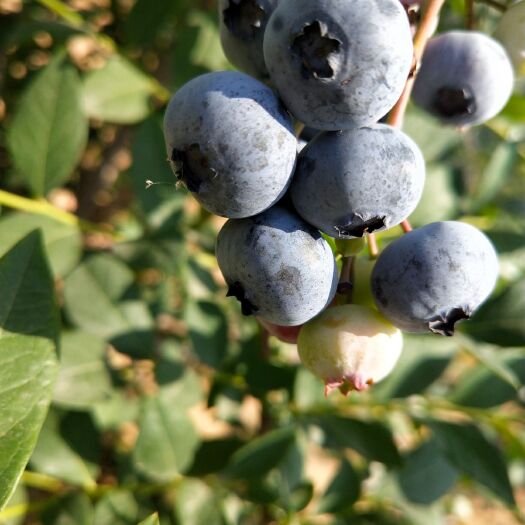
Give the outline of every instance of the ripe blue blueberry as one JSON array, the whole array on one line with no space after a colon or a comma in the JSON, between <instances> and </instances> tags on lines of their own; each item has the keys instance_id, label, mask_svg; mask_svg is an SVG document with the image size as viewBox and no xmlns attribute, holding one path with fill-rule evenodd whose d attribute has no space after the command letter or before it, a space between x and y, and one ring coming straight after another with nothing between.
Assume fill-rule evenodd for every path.
<instances>
[{"instance_id":1,"label":"ripe blue blueberry","mask_svg":"<svg viewBox=\"0 0 525 525\"><path fill-rule=\"evenodd\" d=\"M241 70L257 78L264 79L268 78L268 73L265 65L263 53L263 42L264 32L269 18L279 0L219 0L220 35L222 46L226 56L232 64Z\"/></svg>"},{"instance_id":2,"label":"ripe blue blueberry","mask_svg":"<svg viewBox=\"0 0 525 525\"><path fill-rule=\"evenodd\" d=\"M369 127L335 132L325 132L318 135L299 155L296 172L290 188L293 204L303 219L330 236L343 239L361 237L365 234L393 227L407 218L417 205L423 191L425 176L425 167L423 157L417 145L404 133L388 125L377 124Z\"/></svg>"},{"instance_id":3,"label":"ripe blue blueberry","mask_svg":"<svg viewBox=\"0 0 525 525\"><path fill-rule=\"evenodd\" d=\"M221 230L217 239L216 252L219 266L229 287L228 295L237 297L241 304L244 315L255 315L272 323L283 326L301 325L317 315L329 305L336 292L338 278L335 260L329 245L318 232L293 213L282 207L276 206L255 217L238 220L229 220Z\"/></svg>"},{"instance_id":4,"label":"ripe blue blueberry","mask_svg":"<svg viewBox=\"0 0 525 525\"><path fill-rule=\"evenodd\" d=\"M295 166L297 142L290 117L284 109L275 93L265 85L245 74L236 72L214 72L195 78L180 89L172 98L166 111L164 126L164 133L170 162L178 177L206 209L218 215L231 218L241 218L255 215L270 207L285 193Z\"/></svg>"},{"instance_id":5,"label":"ripe blue blueberry","mask_svg":"<svg viewBox=\"0 0 525 525\"><path fill-rule=\"evenodd\" d=\"M414 102L445 123L457 126L465 126L483 123L498 114L505 105L512 93L514 78L512 65L503 47L495 40L482 33L470 31L449 31L430 40L423 56L421 68L417 75L414 87L413 96Z\"/></svg>"},{"instance_id":6,"label":"ripe blue blueberry","mask_svg":"<svg viewBox=\"0 0 525 525\"><path fill-rule=\"evenodd\" d=\"M399 0L281 0L270 18L264 37L264 57L271 79L286 105L297 119L309 126L322 130L337 130L375 123L392 108L400 96L409 74L413 58L413 48L408 18Z\"/></svg>"},{"instance_id":7,"label":"ripe blue blueberry","mask_svg":"<svg viewBox=\"0 0 525 525\"><path fill-rule=\"evenodd\" d=\"M498 274L498 258L493 246L484 234L472 226L461 222L448 221L433 223L411 232L389 245L381 254L377 261L372 274L372 290L378 309L396 326L411 333L428 331L447 336L453 335L456 322L471 317L474 312L487 298L494 288Z\"/></svg>"}]
</instances>

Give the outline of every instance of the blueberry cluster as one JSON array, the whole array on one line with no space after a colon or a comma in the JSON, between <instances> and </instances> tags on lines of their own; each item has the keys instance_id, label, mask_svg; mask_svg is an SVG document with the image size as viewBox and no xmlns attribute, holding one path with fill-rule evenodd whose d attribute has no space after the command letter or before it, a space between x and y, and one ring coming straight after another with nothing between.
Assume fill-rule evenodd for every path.
<instances>
[{"instance_id":1,"label":"blueberry cluster","mask_svg":"<svg viewBox=\"0 0 525 525\"><path fill-rule=\"evenodd\" d=\"M170 162L177 177L207 210L229 219L219 233L216 249L219 266L229 287L228 295L238 298L244 314L257 316L264 322L282 326L302 326L332 305L338 286L338 269L327 237L348 241L394 227L405 221L418 204L425 181L425 164L419 148L403 131L379 122L396 104L413 69L413 24L418 20L418 0L219 0L222 47L232 63L246 73L229 71L210 73L193 79L172 97L165 116L165 137ZM394 326L406 331L453 335L455 322L468 318L491 293L498 274L497 256L489 240L476 228L456 221L429 224L391 243L378 258L370 281L377 309ZM499 112L511 94L514 76L508 56L496 41L478 32L453 31L431 38L415 82L413 101L446 124L462 127L482 123ZM299 146L295 130L305 126L306 145Z\"/></svg>"}]
</instances>

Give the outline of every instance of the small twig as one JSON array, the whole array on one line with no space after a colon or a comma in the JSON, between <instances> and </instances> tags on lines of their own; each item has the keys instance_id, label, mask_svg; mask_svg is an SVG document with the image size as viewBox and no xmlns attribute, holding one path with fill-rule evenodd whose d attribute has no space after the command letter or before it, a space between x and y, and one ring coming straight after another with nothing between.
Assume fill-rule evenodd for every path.
<instances>
[{"instance_id":1,"label":"small twig","mask_svg":"<svg viewBox=\"0 0 525 525\"><path fill-rule=\"evenodd\" d=\"M387 122L390 126L401 128L403 124L404 117L412 91L418 67L421 61L425 47L433 32L436 20L446 0L428 0L423 11L421 22L415 35L414 40L414 61L416 66L412 74L408 79L403 92L399 100L390 113Z\"/></svg>"},{"instance_id":2,"label":"small twig","mask_svg":"<svg viewBox=\"0 0 525 525\"><path fill-rule=\"evenodd\" d=\"M469 30L473 30L475 26L474 0L466 0L466 28Z\"/></svg>"},{"instance_id":3,"label":"small twig","mask_svg":"<svg viewBox=\"0 0 525 525\"><path fill-rule=\"evenodd\" d=\"M25 471L22 475L22 483L27 487L35 488L44 491L52 493L63 493L66 486L62 480L41 473L30 471Z\"/></svg>"},{"instance_id":4,"label":"small twig","mask_svg":"<svg viewBox=\"0 0 525 525\"><path fill-rule=\"evenodd\" d=\"M377 241L376 237L374 233L372 233L367 236L368 247L369 251L370 259L377 259L379 252Z\"/></svg>"},{"instance_id":5,"label":"small twig","mask_svg":"<svg viewBox=\"0 0 525 525\"><path fill-rule=\"evenodd\" d=\"M119 235L109 229L88 221L84 220L73 214L60 209L43 199L37 200L24 197L8 192L4 190L0 190L0 205L17 210L45 216L63 224L75 227L86 233L100 233L111 236L115 240L122 240Z\"/></svg>"},{"instance_id":6,"label":"small twig","mask_svg":"<svg viewBox=\"0 0 525 525\"><path fill-rule=\"evenodd\" d=\"M402 128L405 115L413 88L418 69L426 46L431 36L441 9L443 7L445 0L428 0L424 8L421 21L414 38L414 68L410 75L400 98L388 116L387 123L392 126L398 128ZM412 227L409 221L407 219L400 224L405 233L412 231ZM466 0L470 3L474 0Z\"/></svg>"}]
</instances>

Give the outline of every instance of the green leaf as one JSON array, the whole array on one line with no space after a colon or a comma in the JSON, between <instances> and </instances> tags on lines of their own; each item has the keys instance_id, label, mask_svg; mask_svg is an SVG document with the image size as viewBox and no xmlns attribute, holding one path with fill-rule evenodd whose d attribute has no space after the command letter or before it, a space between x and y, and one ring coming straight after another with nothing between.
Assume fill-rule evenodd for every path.
<instances>
[{"instance_id":1,"label":"green leaf","mask_svg":"<svg viewBox=\"0 0 525 525\"><path fill-rule=\"evenodd\" d=\"M381 462L391 466L397 466L401 464L401 459L393 438L391 431L381 423L373 421L366 421L339 416L331 415L326 415L314 419L313 422L322 428L325 434L326 446L333 447L352 448L369 459Z\"/></svg>"},{"instance_id":2,"label":"green leaf","mask_svg":"<svg viewBox=\"0 0 525 525\"><path fill-rule=\"evenodd\" d=\"M185 318L188 324L190 338L195 352L201 361L213 367L218 367L221 363L226 353L228 344L227 333L227 321L223 309L213 303L201 301L197 302L192 301L188 301L185 310Z\"/></svg>"},{"instance_id":3,"label":"green leaf","mask_svg":"<svg viewBox=\"0 0 525 525\"><path fill-rule=\"evenodd\" d=\"M60 358L61 366L53 396L53 402L63 407L74 409L84 409L91 408L95 403L109 398L112 386L111 377L105 361L105 352L107 344L104 340L81 331L63 332L61 343L61 351Z\"/></svg>"},{"instance_id":4,"label":"green leaf","mask_svg":"<svg viewBox=\"0 0 525 525\"><path fill-rule=\"evenodd\" d=\"M505 461L499 448L489 441L483 434L478 427L472 424L457 424L434 420L426 421L432 429L438 445L442 452L455 467L492 491L496 496L509 505L516 505L509 479Z\"/></svg>"},{"instance_id":5,"label":"green leaf","mask_svg":"<svg viewBox=\"0 0 525 525\"><path fill-rule=\"evenodd\" d=\"M291 396L297 370L297 366L293 366L280 362L273 362L265 358L261 346L260 328L256 322L254 326L255 333L251 333L249 338L242 342L241 351L239 359L242 364L242 372L249 387L251 392L258 397L265 397L266 393L271 390L279 390L283 389L289 391ZM322 393L322 384L318 382L318 388Z\"/></svg>"},{"instance_id":6,"label":"green leaf","mask_svg":"<svg viewBox=\"0 0 525 525\"><path fill-rule=\"evenodd\" d=\"M193 464L189 470L187 475L200 477L215 473L225 468L231 457L244 443L238 438L226 438L214 440L203 441L200 446L195 455Z\"/></svg>"},{"instance_id":7,"label":"green leaf","mask_svg":"<svg viewBox=\"0 0 525 525\"><path fill-rule=\"evenodd\" d=\"M153 79L141 71L120 55L115 55L109 59L103 68L89 73L84 80L83 91L83 102L85 110L90 118L95 118L103 121L121 124L131 124L141 121L151 113L152 107L150 100L156 89Z\"/></svg>"},{"instance_id":8,"label":"green leaf","mask_svg":"<svg viewBox=\"0 0 525 525\"><path fill-rule=\"evenodd\" d=\"M138 418L139 412L139 402L137 398L131 398L122 390L113 390L109 399L96 403L92 409L92 413L97 427L101 430L117 430L122 423L134 421Z\"/></svg>"},{"instance_id":9,"label":"green leaf","mask_svg":"<svg viewBox=\"0 0 525 525\"><path fill-rule=\"evenodd\" d=\"M319 379L304 367L300 367L297 372L294 385L294 400L298 408L304 410L314 406L324 405L328 404L328 399L324 396L322 386Z\"/></svg>"},{"instance_id":10,"label":"green leaf","mask_svg":"<svg viewBox=\"0 0 525 525\"><path fill-rule=\"evenodd\" d=\"M55 342L58 337L57 309L54 299L54 285L44 253L40 233L32 232L0 259L0 289L2 293L0 304L0 507L4 506L13 492L34 447L48 408L57 371L56 347Z\"/></svg>"},{"instance_id":11,"label":"green leaf","mask_svg":"<svg viewBox=\"0 0 525 525\"><path fill-rule=\"evenodd\" d=\"M81 108L80 93L80 80L74 67L66 62L62 52L33 81L23 95L12 123L7 133L8 146L16 168L26 181L34 194L41 196L60 185L70 177L86 145L88 126L87 120Z\"/></svg>"},{"instance_id":12,"label":"green leaf","mask_svg":"<svg viewBox=\"0 0 525 525\"><path fill-rule=\"evenodd\" d=\"M505 254L524 249L525 247L525 232L521 231L504 230L500 229L493 230L489 230L485 232L494 245L498 254Z\"/></svg>"},{"instance_id":13,"label":"green leaf","mask_svg":"<svg viewBox=\"0 0 525 525\"><path fill-rule=\"evenodd\" d=\"M50 411L38 439L36 447L31 458L31 464L34 469L40 472L62 480L68 483L88 489L93 488L96 484L92 472L95 473L88 464L67 441L62 434L60 426L61 422L59 415L56 411Z\"/></svg>"},{"instance_id":14,"label":"green leaf","mask_svg":"<svg viewBox=\"0 0 525 525\"><path fill-rule=\"evenodd\" d=\"M471 211L475 212L483 205L490 202L497 194L509 178L513 172L515 164L518 159L517 150L515 145L505 143L501 143L492 153L488 165L486 166L476 187L476 191L471 204Z\"/></svg>"},{"instance_id":15,"label":"green leaf","mask_svg":"<svg viewBox=\"0 0 525 525\"><path fill-rule=\"evenodd\" d=\"M476 339L501 346L525 346L525 279L522 280L514 283L500 294L483 305L468 323L463 323L460 329Z\"/></svg>"},{"instance_id":16,"label":"green leaf","mask_svg":"<svg viewBox=\"0 0 525 525\"><path fill-rule=\"evenodd\" d=\"M447 220L455 217L458 211L460 202L457 192L454 186L453 170L445 164L438 164L436 165L428 165L425 183L423 193L417 207L410 216L410 222L415 226L422 226L429 223L438 221Z\"/></svg>"},{"instance_id":17,"label":"green leaf","mask_svg":"<svg viewBox=\"0 0 525 525\"><path fill-rule=\"evenodd\" d=\"M138 525L160 525L160 523L158 513L153 514L147 518L141 521Z\"/></svg>"},{"instance_id":18,"label":"green leaf","mask_svg":"<svg viewBox=\"0 0 525 525\"><path fill-rule=\"evenodd\" d=\"M431 118L423 111L411 105L405 117L404 130L419 146L424 154L425 160L429 163L438 160L461 142L461 133L453 128L443 126L436 120Z\"/></svg>"},{"instance_id":19,"label":"green leaf","mask_svg":"<svg viewBox=\"0 0 525 525\"><path fill-rule=\"evenodd\" d=\"M72 272L65 280L64 294L66 311L75 325L87 332L109 340L122 352L138 356L149 356L153 346L153 320L144 302L127 298L134 282L134 275L128 267L115 257L103 253L89 258Z\"/></svg>"},{"instance_id":20,"label":"green leaf","mask_svg":"<svg viewBox=\"0 0 525 525\"><path fill-rule=\"evenodd\" d=\"M153 43L160 31L178 14L188 8L186 1L158 0L152 2L149 0L137 0L134 5L125 22L125 29L127 37L127 42L133 45L142 46Z\"/></svg>"},{"instance_id":21,"label":"green leaf","mask_svg":"<svg viewBox=\"0 0 525 525\"><path fill-rule=\"evenodd\" d=\"M5 507L4 511L0 511L0 518L2 525L22 525L26 520L26 513L17 512L17 510L28 504L28 492L23 484L19 483L16 488L16 489L7 503ZM3 517L4 512L8 516L13 516L11 517ZM13 511L13 515L9 513Z\"/></svg>"},{"instance_id":22,"label":"green leaf","mask_svg":"<svg viewBox=\"0 0 525 525\"><path fill-rule=\"evenodd\" d=\"M521 381L514 371L504 360L499 348L494 349L490 347L477 344L467 345L466 344L465 349L467 351L500 379L510 385L517 391L521 386Z\"/></svg>"},{"instance_id":23,"label":"green leaf","mask_svg":"<svg viewBox=\"0 0 525 525\"><path fill-rule=\"evenodd\" d=\"M136 525L139 508L137 502L131 493L124 490L119 490L111 492L100 499L97 503L95 509L95 515L93 523L97 525Z\"/></svg>"},{"instance_id":24,"label":"green leaf","mask_svg":"<svg viewBox=\"0 0 525 525\"><path fill-rule=\"evenodd\" d=\"M45 247L53 273L57 277L63 277L77 265L81 255L82 243L80 231L75 227L61 223L44 216L27 213L12 213L0 219L0 237L2 241L0 245L0 256L6 253L15 243L19 241L31 231L37 229L41 230Z\"/></svg>"},{"instance_id":25,"label":"green leaf","mask_svg":"<svg viewBox=\"0 0 525 525\"><path fill-rule=\"evenodd\" d=\"M170 481L188 469L192 464L194 455L199 444L199 438L188 416L176 406L166 401L162 395L156 396L149 396L143 399L139 423L140 431L133 455L133 461L136 468L145 475L152 479L162 481Z\"/></svg>"},{"instance_id":26,"label":"green leaf","mask_svg":"<svg viewBox=\"0 0 525 525\"><path fill-rule=\"evenodd\" d=\"M506 105L501 114L503 116L511 120L521 122L525 122L525 97L520 94L513 94Z\"/></svg>"},{"instance_id":27,"label":"green leaf","mask_svg":"<svg viewBox=\"0 0 525 525\"><path fill-rule=\"evenodd\" d=\"M303 509L309 502L313 495L313 488L312 484L304 479L304 471L306 448L305 439L299 433L296 438L288 448L286 454L277 467L279 494L279 500L278 504L289 511L296 512Z\"/></svg>"},{"instance_id":28,"label":"green leaf","mask_svg":"<svg viewBox=\"0 0 525 525\"><path fill-rule=\"evenodd\" d=\"M420 445L405 456L403 466L397 474L400 486L407 498L414 503L425 505L429 505L447 493L454 485L458 477L458 472L442 454L435 440L428 440Z\"/></svg>"},{"instance_id":29,"label":"green leaf","mask_svg":"<svg viewBox=\"0 0 525 525\"><path fill-rule=\"evenodd\" d=\"M361 490L361 479L350 462L343 458L340 468L332 480L319 502L317 513L337 513L349 508L358 500Z\"/></svg>"},{"instance_id":30,"label":"green leaf","mask_svg":"<svg viewBox=\"0 0 525 525\"><path fill-rule=\"evenodd\" d=\"M213 492L208 485L202 481L197 479L187 479L178 484L175 492L174 511L178 525L222 525L221 515L217 500Z\"/></svg>"},{"instance_id":31,"label":"green leaf","mask_svg":"<svg viewBox=\"0 0 525 525\"><path fill-rule=\"evenodd\" d=\"M515 385L503 379L491 369L483 364L468 370L459 377L456 387L449 396L449 400L458 405L468 406L482 408L489 408L497 406L512 400L518 400L518 392ZM495 351L502 352L501 360L505 365L507 369L512 371L521 384L525 384L525 350L520 349L508 351L504 351L501 349Z\"/></svg>"},{"instance_id":32,"label":"green leaf","mask_svg":"<svg viewBox=\"0 0 525 525\"><path fill-rule=\"evenodd\" d=\"M375 399L403 398L412 395L422 393L440 377L449 364L454 354L458 349L458 342L453 338L444 339L437 338L432 335L418 335L404 334L404 343L403 352L399 361L392 373L383 381L374 387L372 394Z\"/></svg>"},{"instance_id":33,"label":"green leaf","mask_svg":"<svg viewBox=\"0 0 525 525\"><path fill-rule=\"evenodd\" d=\"M217 21L216 17L199 9L193 9L188 12L185 25L180 30L177 36L176 46L172 55L173 59L173 75L175 79L175 85L179 87L198 75L213 71L231 69L231 65L225 57L222 49Z\"/></svg>"},{"instance_id":34,"label":"green leaf","mask_svg":"<svg viewBox=\"0 0 525 525\"><path fill-rule=\"evenodd\" d=\"M285 427L270 432L253 440L249 443L238 450L232 457L225 471L226 475L237 478L256 478L261 476L277 466L285 457L289 449L296 440L294 427Z\"/></svg>"},{"instance_id":35,"label":"green leaf","mask_svg":"<svg viewBox=\"0 0 525 525\"><path fill-rule=\"evenodd\" d=\"M177 191L176 179L169 165L162 127L162 121L157 114L143 121L134 134L132 145L133 164L130 169L129 175L135 195L143 209L148 215L165 202L184 194ZM152 186L146 189L146 179L150 179L155 183L159 182L164 183Z\"/></svg>"},{"instance_id":36,"label":"green leaf","mask_svg":"<svg viewBox=\"0 0 525 525\"><path fill-rule=\"evenodd\" d=\"M54 295L54 284L42 244L42 238L40 232L32 232L14 246L0 261L0 289L2 293L2 301L0 301L0 339L5 336L16 333L46 337L55 341L58 337L58 312Z\"/></svg>"},{"instance_id":37,"label":"green leaf","mask_svg":"<svg viewBox=\"0 0 525 525\"><path fill-rule=\"evenodd\" d=\"M90 499L85 493L74 493L67 494L63 497L54 505L49 509L45 511L42 517L43 525L93 525L94 521L94 510Z\"/></svg>"},{"instance_id":38,"label":"green leaf","mask_svg":"<svg viewBox=\"0 0 525 525\"><path fill-rule=\"evenodd\" d=\"M176 360L169 358L165 358L159 360L155 369L156 377L161 390L163 399L177 407L184 409L193 406L203 399L204 395L201 380L195 371L188 367L185 360L181 358Z\"/></svg>"}]
</instances>

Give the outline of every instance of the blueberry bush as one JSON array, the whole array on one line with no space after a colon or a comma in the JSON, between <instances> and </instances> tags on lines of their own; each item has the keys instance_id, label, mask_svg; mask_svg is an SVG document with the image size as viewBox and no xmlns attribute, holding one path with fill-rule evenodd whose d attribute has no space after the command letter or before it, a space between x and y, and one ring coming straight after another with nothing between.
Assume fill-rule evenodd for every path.
<instances>
[{"instance_id":1,"label":"blueberry bush","mask_svg":"<svg viewBox=\"0 0 525 525\"><path fill-rule=\"evenodd\" d=\"M412 525L525 523L525 79L525 0L0 0L0 525L206 525L263 524Z\"/></svg>"}]
</instances>

